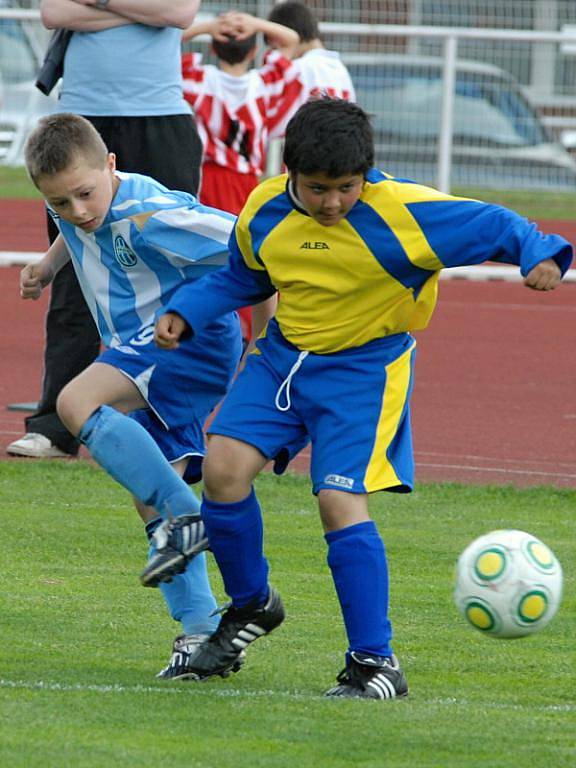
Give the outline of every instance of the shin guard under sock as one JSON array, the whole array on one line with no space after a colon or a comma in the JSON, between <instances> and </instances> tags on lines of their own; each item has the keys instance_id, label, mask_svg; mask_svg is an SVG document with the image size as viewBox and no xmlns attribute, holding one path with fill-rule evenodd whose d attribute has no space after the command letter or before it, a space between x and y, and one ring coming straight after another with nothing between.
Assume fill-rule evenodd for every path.
<instances>
[{"instance_id":1,"label":"shin guard under sock","mask_svg":"<svg viewBox=\"0 0 576 768\"><path fill-rule=\"evenodd\" d=\"M331 570L342 612L349 642L349 648L358 652L380 656L389 656L392 652L390 647L391 633L391 625L388 616L388 573L386 556L383 542L373 521L366 521L335 531L328 532L325 536L328 547L328 564Z\"/></svg>"},{"instance_id":2,"label":"shin guard under sock","mask_svg":"<svg viewBox=\"0 0 576 768\"><path fill-rule=\"evenodd\" d=\"M172 618L182 624L183 633L187 635L202 634L212 634L216 629L219 623L219 617L215 612L217 608L217 604L210 587L207 571L205 554L201 553L188 563L186 570L180 574L176 574L170 583L161 583L159 587ZM162 522L162 518L156 518L146 524L145 530L150 541L155 530ZM151 547L150 554L154 551Z\"/></svg>"},{"instance_id":3,"label":"shin guard under sock","mask_svg":"<svg viewBox=\"0 0 576 768\"><path fill-rule=\"evenodd\" d=\"M146 505L153 506L164 519L199 512L199 501L170 465L151 436L139 423L109 406L102 405L86 420L78 437L87 447L94 459L116 480Z\"/></svg>"},{"instance_id":4,"label":"shin guard under sock","mask_svg":"<svg viewBox=\"0 0 576 768\"><path fill-rule=\"evenodd\" d=\"M219 503L203 498L201 512L212 551L221 572L226 591L236 607L242 607L253 601L263 604L268 597L268 564L263 554L263 527L261 511L253 489L248 497L238 502L226 504Z\"/></svg>"}]
</instances>

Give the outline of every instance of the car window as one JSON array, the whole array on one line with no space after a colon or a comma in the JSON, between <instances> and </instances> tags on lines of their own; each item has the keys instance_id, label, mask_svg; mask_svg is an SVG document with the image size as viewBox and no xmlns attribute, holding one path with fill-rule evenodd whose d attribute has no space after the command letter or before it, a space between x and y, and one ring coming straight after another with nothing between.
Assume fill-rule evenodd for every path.
<instances>
[{"instance_id":1,"label":"car window","mask_svg":"<svg viewBox=\"0 0 576 768\"><path fill-rule=\"evenodd\" d=\"M442 92L441 71L422 68L409 68L381 66L365 67L351 65L349 69L355 85L358 103L374 115L374 124L377 140L392 140L406 143L418 140L438 141ZM483 76L461 72L457 74L454 110L454 144L464 143L479 146L497 146L520 147L538 144L548 140L537 116L521 94L505 81L495 81Z\"/></svg>"}]
</instances>

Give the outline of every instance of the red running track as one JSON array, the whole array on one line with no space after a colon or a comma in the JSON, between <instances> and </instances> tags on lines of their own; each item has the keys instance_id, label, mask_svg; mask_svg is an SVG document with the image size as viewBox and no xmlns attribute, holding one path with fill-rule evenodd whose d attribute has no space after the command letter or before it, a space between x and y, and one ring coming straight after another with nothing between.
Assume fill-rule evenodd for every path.
<instances>
[{"instance_id":1,"label":"red running track","mask_svg":"<svg viewBox=\"0 0 576 768\"><path fill-rule=\"evenodd\" d=\"M576 283L565 284L554 292L543 294L530 291L518 283L453 280L441 282L438 306L429 328L417 335L419 343L413 403L413 429L418 480L525 485L543 484L576 489ZM0 312L0 458L7 458L5 446L22 433L22 415L5 409L9 403L35 400L38 396L42 369L43 319L47 303L45 296L38 302L23 302L18 297L18 267L0 268L1 307ZM302 455L294 464L296 469L306 470L308 456ZM44 246L31 239L21 250L39 250ZM561 231L559 224L547 222L547 231ZM0 251L15 245L6 245L0 236Z\"/></svg>"}]
</instances>

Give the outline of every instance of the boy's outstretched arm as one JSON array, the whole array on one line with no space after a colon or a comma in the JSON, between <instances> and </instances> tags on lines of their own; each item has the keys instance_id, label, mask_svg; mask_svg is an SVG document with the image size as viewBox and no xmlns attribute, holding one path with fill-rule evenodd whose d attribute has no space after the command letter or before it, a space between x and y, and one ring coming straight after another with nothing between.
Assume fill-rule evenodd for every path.
<instances>
[{"instance_id":1,"label":"boy's outstretched arm","mask_svg":"<svg viewBox=\"0 0 576 768\"><path fill-rule=\"evenodd\" d=\"M44 256L38 263L25 266L22 270L20 276L20 292L21 298L35 300L39 298L43 289L51 282L57 273L69 259L70 255L68 251L63 238L59 235Z\"/></svg>"},{"instance_id":2,"label":"boy's outstretched arm","mask_svg":"<svg viewBox=\"0 0 576 768\"><path fill-rule=\"evenodd\" d=\"M562 273L557 263L552 259L547 259L534 266L523 280L525 286L534 290L545 291L553 290L560 282L562 278Z\"/></svg>"}]
</instances>

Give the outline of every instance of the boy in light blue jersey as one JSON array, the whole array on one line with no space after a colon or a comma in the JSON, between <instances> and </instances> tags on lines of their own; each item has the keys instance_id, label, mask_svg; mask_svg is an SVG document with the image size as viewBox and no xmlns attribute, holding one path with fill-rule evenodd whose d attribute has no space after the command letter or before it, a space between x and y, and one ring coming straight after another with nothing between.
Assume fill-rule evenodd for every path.
<instances>
[{"instance_id":1,"label":"boy in light blue jersey","mask_svg":"<svg viewBox=\"0 0 576 768\"><path fill-rule=\"evenodd\" d=\"M231 258L226 268L176 292L156 324L156 339L163 349L175 348L190 332L199 333L219 314L279 292L279 308L213 422L203 471L205 497L201 509L211 547L232 602L217 630L189 661L188 676L197 679L228 674L247 645L277 627L284 618L282 600L268 582L268 563L262 551L262 517L252 483L269 459L287 457L310 438L313 491L317 496L328 550L327 556L348 637L345 667L326 695L384 700L407 695L408 684L392 648L392 630L388 612L388 571L384 545L368 510L368 494L381 490L406 492L412 490L414 471L409 408L415 351L412 331L426 327L434 308L441 268L496 259L518 264L527 286L537 290L554 289L572 260L572 246L558 235L543 236L532 223L501 207L455 197L373 170L373 136L368 116L356 105L337 100L316 100L303 105L288 125L283 159L290 174L266 180L252 193L238 219L230 243Z\"/></svg>"},{"instance_id":2,"label":"boy in light blue jersey","mask_svg":"<svg viewBox=\"0 0 576 768\"><path fill-rule=\"evenodd\" d=\"M160 349L153 342L154 319L179 287L221 267L227 260L227 242L235 219L232 215L200 205L191 194L170 190L147 176L116 172L114 158L95 129L86 119L69 113L43 118L26 144L26 166L32 179L45 198L61 233L40 262L26 267L21 274L21 295L35 299L71 257L83 292L107 349L84 371L61 390L56 410L66 427L85 444L93 457L107 472L132 493L150 538L163 519L174 521L168 538L160 528L150 551L149 563L170 563L172 582L160 585L172 617L182 623L183 634L176 639L171 660L159 676L169 679L178 679L182 661L216 628L219 620L213 616L216 606L208 580L204 553L188 563L190 555L206 548L198 501L186 483L198 481L204 451L203 422L229 388L242 349L237 315L225 314L182 345L177 356Z\"/></svg>"}]
</instances>

